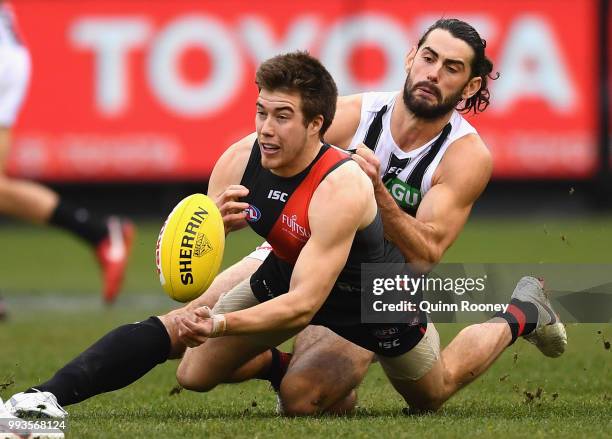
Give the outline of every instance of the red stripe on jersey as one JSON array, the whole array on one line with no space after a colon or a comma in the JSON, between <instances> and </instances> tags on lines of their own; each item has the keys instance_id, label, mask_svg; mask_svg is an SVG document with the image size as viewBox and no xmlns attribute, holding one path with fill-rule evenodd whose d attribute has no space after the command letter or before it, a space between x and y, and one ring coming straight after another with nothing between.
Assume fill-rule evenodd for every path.
<instances>
[{"instance_id":1,"label":"red stripe on jersey","mask_svg":"<svg viewBox=\"0 0 612 439\"><path fill-rule=\"evenodd\" d=\"M310 237L310 231L308 217L309 204L316 188L331 169L341 161L347 159L347 153L330 146L313 166L306 177L295 190L290 197L266 238L271 245L276 256L284 261L294 264L297 260L300 252Z\"/></svg>"},{"instance_id":2,"label":"red stripe on jersey","mask_svg":"<svg viewBox=\"0 0 612 439\"><path fill-rule=\"evenodd\" d=\"M526 322L526 317L524 313L521 309L516 306L512 304L510 304L507 312L514 316L516 319L519 326L519 331L518 329L517 337L521 335L523 333Z\"/></svg>"}]
</instances>

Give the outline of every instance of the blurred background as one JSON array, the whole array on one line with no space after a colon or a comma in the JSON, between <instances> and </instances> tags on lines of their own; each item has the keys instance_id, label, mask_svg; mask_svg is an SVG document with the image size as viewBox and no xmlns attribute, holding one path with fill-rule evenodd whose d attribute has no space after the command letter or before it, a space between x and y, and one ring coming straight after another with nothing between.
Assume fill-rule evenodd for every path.
<instances>
[{"instance_id":1,"label":"blurred background","mask_svg":"<svg viewBox=\"0 0 612 439\"><path fill-rule=\"evenodd\" d=\"M280 52L304 48L320 58L334 76L343 95L368 90L400 90L405 78L404 57L427 27L440 17L457 17L471 22L487 41L487 51L501 77L491 83L491 106L482 114L468 117L494 154L494 178L476 206L464 237L449 254L454 260L529 261L551 260L608 261L611 230L612 182L610 151L611 15L608 0L473 0L436 2L343 0L273 1L109 0L12 0L21 31L32 57L32 77L26 100L14 130L8 173L44 182L66 196L102 214L116 213L134 218L140 225L139 246L135 251L135 267L141 266L143 279L131 272L126 286L144 290L155 285L153 254L156 232L173 205L186 194L205 191L209 174L220 153L235 140L253 131L254 73L258 63ZM0 220L0 288L8 294L48 282L47 272L54 279L64 276L57 289L97 288L94 262L71 271L67 254L90 258L86 249L78 249L64 233ZM531 247L520 248L525 240L545 248L544 239L554 242L541 256ZM258 240L244 233L248 243L237 247L236 258ZM26 263L33 269L26 277L12 266ZM70 248L58 256L57 248Z\"/></svg>"}]
</instances>

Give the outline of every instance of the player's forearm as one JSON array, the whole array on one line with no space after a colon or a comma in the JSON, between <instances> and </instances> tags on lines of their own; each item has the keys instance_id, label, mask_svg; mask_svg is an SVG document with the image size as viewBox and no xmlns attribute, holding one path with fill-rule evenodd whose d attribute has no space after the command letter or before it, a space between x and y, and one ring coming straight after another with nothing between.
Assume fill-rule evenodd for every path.
<instances>
[{"instance_id":1,"label":"player's forearm","mask_svg":"<svg viewBox=\"0 0 612 439\"><path fill-rule=\"evenodd\" d=\"M376 197L383 222L384 231L387 238L397 246L404 256L407 262L418 264L436 264L440 260L442 253L440 247L435 238L434 231L429 225L425 224L402 211L385 188L381 184L382 188L376 190Z\"/></svg>"},{"instance_id":2,"label":"player's forearm","mask_svg":"<svg viewBox=\"0 0 612 439\"><path fill-rule=\"evenodd\" d=\"M292 304L290 300L286 300L289 292L276 300L263 303L254 307L243 310L225 314L226 324L224 335L242 335L272 331L298 329L306 326L312 318L313 314L310 310L296 303Z\"/></svg>"}]
</instances>

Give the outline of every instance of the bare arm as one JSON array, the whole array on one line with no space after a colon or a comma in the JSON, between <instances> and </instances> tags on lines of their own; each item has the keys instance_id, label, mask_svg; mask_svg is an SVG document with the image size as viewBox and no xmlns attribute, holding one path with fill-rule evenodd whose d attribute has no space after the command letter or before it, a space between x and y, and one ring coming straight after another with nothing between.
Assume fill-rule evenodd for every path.
<instances>
[{"instance_id":1,"label":"bare arm","mask_svg":"<svg viewBox=\"0 0 612 439\"><path fill-rule=\"evenodd\" d=\"M421 202L414 218L402 211L382 183L378 171L378 163L375 157L367 151L360 150L360 156L356 159L366 171L374 182L376 199L382 214L385 233L389 239L397 245L407 261L417 264L425 271L432 265L437 263L456 238L466 222L473 205L488 183L492 169L492 160L489 152L478 136L468 135L457 140L448 149L436 172L432 186Z\"/></svg>"},{"instance_id":2,"label":"bare arm","mask_svg":"<svg viewBox=\"0 0 612 439\"><path fill-rule=\"evenodd\" d=\"M225 328L223 335L236 335L305 327L326 300L339 274L346 262L356 231L373 220L376 213L376 206L372 199L372 185L356 166L350 163L342 166L331 174L320 184L312 198L309 210L309 217L311 236L302 250L294 268L288 292L271 300L247 309L225 314ZM207 319L206 311L198 310L195 315L206 320L199 323L185 322L187 327L195 331L203 331L208 336L221 335L213 332L213 319ZM345 184L347 178L356 183L350 186Z\"/></svg>"},{"instance_id":3,"label":"bare arm","mask_svg":"<svg viewBox=\"0 0 612 439\"><path fill-rule=\"evenodd\" d=\"M239 202L238 198L248 195L248 189L239 184L245 171L253 144L256 138L256 133L245 137L232 145L224 152L216 163L211 174L208 187L208 196L214 200L222 215L226 234L232 231L237 230L246 226L246 215L245 211L248 207L247 203Z\"/></svg>"},{"instance_id":4,"label":"bare arm","mask_svg":"<svg viewBox=\"0 0 612 439\"><path fill-rule=\"evenodd\" d=\"M330 144L346 149L350 144L360 123L362 98L362 94L354 94L356 95L340 96L337 101L337 105L335 115L332 123L325 135L325 141Z\"/></svg>"}]
</instances>

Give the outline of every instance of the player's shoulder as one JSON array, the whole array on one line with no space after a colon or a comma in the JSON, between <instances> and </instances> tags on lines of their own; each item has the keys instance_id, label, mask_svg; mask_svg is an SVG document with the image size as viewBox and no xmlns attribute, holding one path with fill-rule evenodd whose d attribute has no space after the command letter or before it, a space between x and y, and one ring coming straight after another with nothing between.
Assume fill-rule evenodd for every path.
<instances>
[{"instance_id":1,"label":"player's shoulder","mask_svg":"<svg viewBox=\"0 0 612 439\"><path fill-rule=\"evenodd\" d=\"M342 96L338 97L337 104L337 111L347 111L360 114L363 110L367 111L378 112L383 106L388 105L395 100L398 91L371 91L362 93Z\"/></svg>"},{"instance_id":2,"label":"player's shoulder","mask_svg":"<svg viewBox=\"0 0 612 439\"><path fill-rule=\"evenodd\" d=\"M336 111L351 112L360 112L363 98L363 92L358 94L353 94L349 95L339 96L337 100L337 107Z\"/></svg>"},{"instance_id":3,"label":"player's shoulder","mask_svg":"<svg viewBox=\"0 0 612 439\"><path fill-rule=\"evenodd\" d=\"M247 161L251 153L254 144L257 138L257 133L253 133L246 136L234 143L223 153L222 158L224 161L228 161L234 163L242 162Z\"/></svg>"},{"instance_id":4,"label":"player's shoulder","mask_svg":"<svg viewBox=\"0 0 612 439\"><path fill-rule=\"evenodd\" d=\"M366 198L373 193L372 183L370 179L355 161L349 160L337 167L323 179L318 188L323 192L327 192L335 198L341 200L350 194L350 198Z\"/></svg>"},{"instance_id":5,"label":"player's shoulder","mask_svg":"<svg viewBox=\"0 0 612 439\"><path fill-rule=\"evenodd\" d=\"M325 136L326 141L339 147L345 149L349 146L354 134L358 127L360 122L361 116L362 94L353 94L355 95L340 96L337 100L335 116Z\"/></svg>"},{"instance_id":6,"label":"player's shoulder","mask_svg":"<svg viewBox=\"0 0 612 439\"><path fill-rule=\"evenodd\" d=\"M338 180L351 177L356 179L361 180L365 178L366 182L370 180L360 167L354 160L347 160L331 172L330 172L326 178L330 177L335 180Z\"/></svg>"},{"instance_id":7,"label":"player's shoulder","mask_svg":"<svg viewBox=\"0 0 612 439\"><path fill-rule=\"evenodd\" d=\"M323 213L328 221L353 223L357 226L369 224L376 211L376 205L373 186L368 176L364 173L356 162L350 160L340 165L326 176L317 187L313 195L309 213L316 212L318 216Z\"/></svg>"},{"instance_id":8,"label":"player's shoulder","mask_svg":"<svg viewBox=\"0 0 612 439\"><path fill-rule=\"evenodd\" d=\"M492 162L492 156L490 151L481 137L476 131L465 134L453 141L449 146L445 155L445 159L449 158L451 162L458 160L468 160L475 165L483 165Z\"/></svg>"},{"instance_id":9,"label":"player's shoulder","mask_svg":"<svg viewBox=\"0 0 612 439\"><path fill-rule=\"evenodd\" d=\"M257 135L253 133L241 139L233 144L225 150L216 163L212 172L210 182L216 189L223 188L230 184L238 184L240 181L246 169L253 146Z\"/></svg>"},{"instance_id":10,"label":"player's shoulder","mask_svg":"<svg viewBox=\"0 0 612 439\"><path fill-rule=\"evenodd\" d=\"M492 160L490 152L485 143L478 133L476 129L463 115L455 110L451 116L450 121L452 128L449 134L449 144L446 150L442 161L451 166L458 162L463 165L466 160L474 164L483 166Z\"/></svg>"},{"instance_id":11,"label":"player's shoulder","mask_svg":"<svg viewBox=\"0 0 612 439\"><path fill-rule=\"evenodd\" d=\"M492 156L488 148L480 136L476 132L472 132L460 137L452 142L446 151L434 176L434 184L444 181L452 181L458 184L479 186L486 185L491 176L493 164Z\"/></svg>"}]
</instances>

